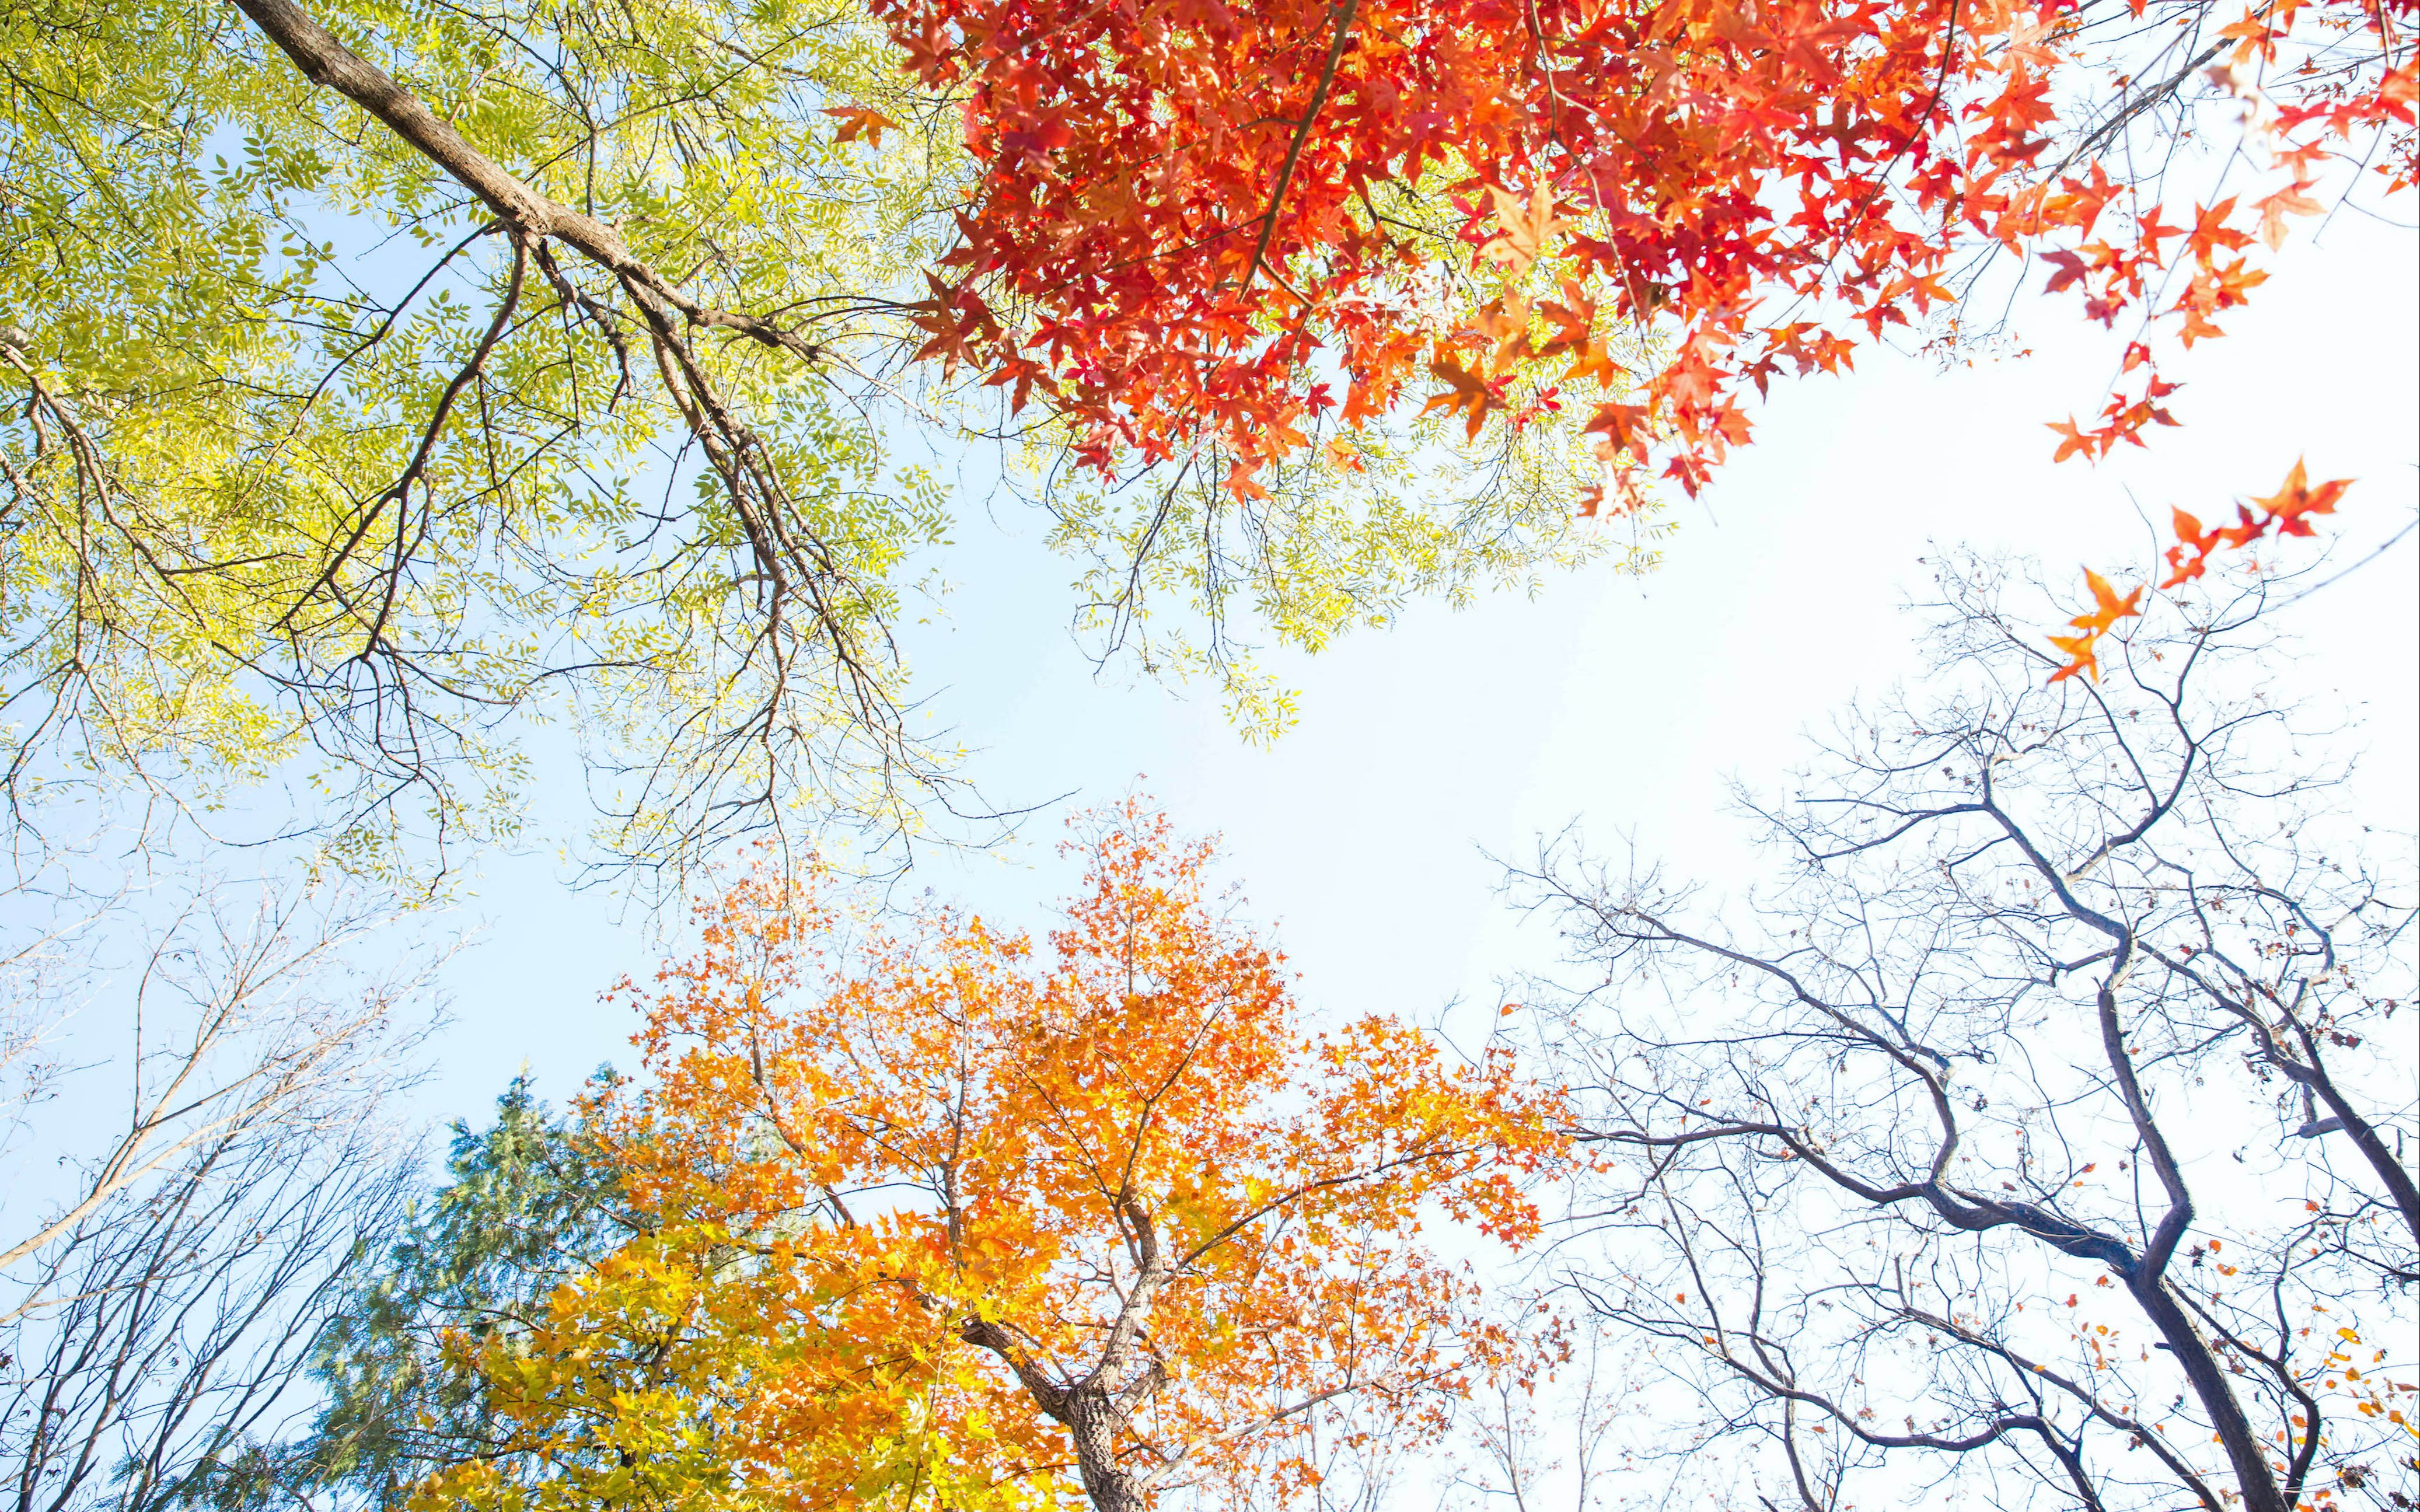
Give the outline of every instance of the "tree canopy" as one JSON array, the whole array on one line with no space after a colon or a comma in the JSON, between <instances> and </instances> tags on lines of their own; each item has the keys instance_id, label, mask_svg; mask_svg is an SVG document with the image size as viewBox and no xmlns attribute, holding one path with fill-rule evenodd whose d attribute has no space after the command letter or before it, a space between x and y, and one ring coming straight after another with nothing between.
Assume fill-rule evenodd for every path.
<instances>
[{"instance_id":1,"label":"tree canopy","mask_svg":"<svg viewBox=\"0 0 2420 1512\"><path fill-rule=\"evenodd\" d=\"M969 170L951 100L906 79L878 23L852 3L442 6L47 0L6 13L0 239L0 452L8 498L0 611L10 792L20 805L80 769L132 777L195 815L231 786L282 772L317 784L343 855L387 865L393 838L506 835L519 821L534 723L565 722L590 762L610 854L662 862L818 814L899 822L947 768L907 714L906 671L890 634L957 524L933 448L989 432L1028 466L1049 467L1057 432L985 419L985 393L905 366ZM1435 495L1404 458L1380 456L1243 515L1037 481L1062 544L1090 561L1076 606L1107 655L1130 640L1145 604L1171 600L1169 629L1142 641L1148 665L1224 675L1248 725L1285 719L1239 656L1245 621L1310 647L1423 590L1455 593L1590 553L1564 508L1570 468L1534 447L1481 491Z\"/></svg>"},{"instance_id":2,"label":"tree canopy","mask_svg":"<svg viewBox=\"0 0 2420 1512\"><path fill-rule=\"evenodd\" d=\"M429 1482L428 1505L583 1506L633 1497L654 1504L898 1509L1061 1506L1080 1491L1105 1512L1140 1512L1164 1489L1225 1487L1279 1504L1308 1491L1361 1448L1357 1402L1394 1447L1438 1434L1462 1386L1508 1364L1516 1341L1477 1311L1473 1283L1420 1236L1423 1224L1457 1219L1510 1241L1535 1230L1522 1181L1553 1149L1545 1122L1501 1056L1458 1069L1408 1025L1370 1019L1318 1036L1302 1022L1275 953L1212 903L1201 872L1209 853L1132 803L1102 816L1080 844L1087 877L1045 942L943 910L852 943L831 899L763 877L707 906L704 950L638 994L649 1091L608 1105L601 1127L646 1231L552 1293L543 1323L507 1339L457 1341L487 1379L482 1397L507 1442Z\"/></svg>"},{"instance_id":3,"label":"tree canopy","mask_svg":"<svg viewBox=\"0 0 2420 1512\"><path fill-rule=\"evenodd\" d=\"M274 1474L260 1477L246 1505L272 1508L300 1494L327 1494L388 1512L406 1507L427 1478L455 1464L510 1452L514 1442L493 1414L487 1379L466 1360L466 1347L514 1342L545 1324L551 1293L634 1235L641 1224L620 1199L621 1175L580 1115L556 1115L537 1099L525 1079L517 1079L496 1101L494 1122L477 1130L458 1120L452 1127L442 1181L396 1224L386 1247L344 1289L334 1319L314 1341L314 1374L326 1397L312 1429L277 1455ZM608 1068L597 1074L600 1087L613 1084Z\"/></svg>"},{"instance_id":4,"label":"tree canopy","mask_svg":"<svg viewBox=\"0 0 2420 1512\"><path fill-rule=\"evenodd\" d=\"M680 6L486 12L366 5L327 20L394 71L381 71L293 5L156 7L68 2L9 12L6 372L19 397L6 435L12 515L6 565L12 774L66 741L112 772L244 778L312 754L339 779L337 821L366 846L383 824L506 827L521 762L506 714L532 706L579 709L600 762L633 780L610 803L633 850L799 796L834 798L901 748L879 638L901 553L944 529L938 489L891 459L880 420L811 368L862 361L868 317L933 204L940 165L912 139L847 144L816 107L834 94L879 98L890 72L880 40L849 8L780 6L707 17ZM520 176L515 193L586 228L569 242L498 210L392 128L296 67L295 45L419 92ZM797 327L779 363L711 339L713 309L744 293ZM840 726L876 742L852 763L815 740Z\"/></svg>"},{"instance_id":5,"label":"tree canopy","mask_svg":"<svg viewBox=\"0 0 2420 1512\"><path fill-rule=\"evenodd\" d=\"M2214 0L1758 6L1404 0L1229 8L918 0L480 7L51 0L9 11L0 376L8 516L0 645L15 802L84 767L128 775L198 816L232 783L300 772L352 865L392 865L396 836L504 835L520 821L532 722L562 721L591 765L609 854L682 865L722 841L821 816L902 824L946 776L947 754L923 740L892 632L960 519L931 449L979 433L1001 439L1081 568L1074 613L1100 653L1220 678L1248 730L1281 726L1292 706L1244 654L1256 631L1312 648L1423 592L1457 597L1616 546L1634 567L1652 561L1652 524L1614 536L1573 517L1643 510L1656 476L1694 491L1750 429L1742 396L1782 373L1837 369L1894 329L1949 355L1989 344L1995 273L2038 257L2094 322L2135 321L2118 390L2090 425L2060 422L2060 455L2098 456L2172 418L2161 365L2268 276L2255 259L2371 167L2391 194L2413 180L2412 5L2350 0L2228 10ZM2341 489L2297 479L2229 525L2178 519L2180 571L2329 510Z\"/></svg>"},{"instance_id":6,"label":"tree canopy","mask_svg":"<svg viewBox=\"0 0 2420 1512\"><path fill-rule=\"evenodd\" d=\"M2227 4L2215 0L1351 0L1161 7L1068 0L881 0L876 7L925 81L966 93L968 139L982 169L928 315L929 351L1042 397L1078 428L1078 454L1097 468L1216 469L1233 497L1254 498L1295 454L1344 457L1401 412L1461 415L1471 436L1585 416L1603 470L1575 503L1584 513L1636 510L1658 476L1695 493L1751 429L1744 399L1783 375L1838 371L1893 330L1947 357L1987 348L2008 265L2073 296L2091 323L2132 326L2116 390L2091 422L2057 421L2058 457L2097 457L2174 420L2160 361L2222 331L2216 320L2268 277L2255 258L2374 170L2390 195L2415 181L2414 57L2410 0ZM2194 528L2181 546L2241 545Z\"/></svg>"},{"instance_id":7,"label":"tree canopy","mask_svg":"<svg viewBox=\"0 0 2420 1512\"><path fill-rule=\"evenodd\" d=\"M927 698L913 628L948 609L953 580L1031 577L978 532L1013 502L1071 565L1009 611L1063 618L1096 666L1202 678L1248 740L1295 715L1255 652L1315 650L1425 598L1653 566L1670 505L1697 497L1752 433L1776 381L1844 371L1878 346L1944 366L2029 354L2028 341L2098 354L2082 413L1978 416L1968 452L2031 436L2045 467L2141 446L2185 416L2197 344L2224 334L2298 234L2420 182L2420 0L9 0L0 7L0 1481L47 1512L1376 1512L1610 1501L1824 1512L1949 1496L2012 1511L2410 1512L2420 1277L2410 839L2338 810L2278 610L2400 542L2298 584L2287 543L2316 536L2348 495L2318 446L2171 509L2134 572L2084 573L2087 603L2010 608L2011 571L1963 553L1940 566L1924 683L1856 708L1776 802L1735 788L1781 857L1768 884L1720 899L1570 842L1505 886L1561 923L1572 973L1413 1022L1397 993L1360 1017L1318 1017L1267 930L1219 891L1214 847L1130 796L1074 821L1079 881L1033 932L895 886L925 836L1013 832ZM602 1069L559 1115L526 1069L432 1179L411 1146L421 1004L438 967L369 937L462 895L471 855L568 807L547 788L578 769L615 879L690 925L653 978L608 992L635 1026L636 1074ZM1715 594L1670 606L1615 658L1621 738L1728 761L1716 678L1641 683L1639 665L1710 601L1759 649L1849 633L1836 581L1794 616ZM1423 780L1531 804L1519 753L1424 662L1469 768ZM1356 727L1313 802L1432 835L1452 810L1387 801ZM1128 733L1063 720L1047 755L1074 769ZM1830 488L1836 537L1869 551L1865 482ZM219 864L272 877L249 926ZM520 1035L512 987L450 979ZM516 943L557 974L579 970L561 936Z\"/></svg>"}]
</instances>

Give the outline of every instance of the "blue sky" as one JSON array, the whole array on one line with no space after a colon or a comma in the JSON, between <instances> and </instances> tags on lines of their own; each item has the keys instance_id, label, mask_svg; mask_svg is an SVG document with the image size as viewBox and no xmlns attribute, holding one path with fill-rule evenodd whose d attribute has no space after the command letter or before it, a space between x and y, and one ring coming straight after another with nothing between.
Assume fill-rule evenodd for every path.
<instances>
[{"instance_id":1,"label":"blue sky","mask_svg":"<svg viewBox=\"0 0 2420 1512\"><path fill-rule=\"evenodd\" d=\"M2125 337L2080 325L2071 306L2017 312L2029 358L1944 374L1917 360L1868 351L1854 376L1777 385L1757 433L1701 502L1675 502L1667 565L1644 581L1582 571L1533 599L1497 598L1458 613L1432 604L1314 657L1279 656L1274 664L1303 694L1301 725L1268 750L1243 745L1206 690L1187 695L1094 666L1066 631L1073 566L1044 549L1040 517L973 509L945 570L959 586L907 646L939 718L974 750L969 772L1004 807L1076 795L1034 816L1017 842L977 855L927 852L915 881L1015 923L1035 922L1066 878L1050 851L1067 808L1116 797L1138 779L1187 828L1222 834L1231 873L1295 959L1307 1001L1342 1013L1388 1008L1426 1019L1453 997L1486 998L1497 976L1550 959L1551 941L1521 930L1494 896L1490 851L1511 857L1574 818L1723 886L1744 883L1755 860L1724 810L1724 780L1771 781L1841 702L1913 671L1906 594L1926 580L1918 558L1955 544L2036 555L2081 599L2080 567L2143 572L2171 504L2211 518L2245 492L2272 492L2299 455L2317 477L2354 476L2333 550L2349 566L2412 521L2420 505L2420 238L2345 211L2320 234L2290 243L2260 298L2172 370L2182 428L2099 466L2053 465L2047 421L2097 408ZM620 974L648 971L662 952L643 921L607 891L567 892L560 855L545 847L485 862L476 896L454 917L479 934L448 972L453 1024L438 1041L428 1113L475 1115L524 1062L559 1099L603 1058L627 1061L628 1021L596 996ZM2420 826L2420 558L2412 536L2290 613L2310 654L2288 675L2357 707L2369 750L2354 798L2381 825ZM568 792L538 815L559 835L583 822ZM2045 631L2074 608L2041 605Z\"/></svg>"}]
</instances>

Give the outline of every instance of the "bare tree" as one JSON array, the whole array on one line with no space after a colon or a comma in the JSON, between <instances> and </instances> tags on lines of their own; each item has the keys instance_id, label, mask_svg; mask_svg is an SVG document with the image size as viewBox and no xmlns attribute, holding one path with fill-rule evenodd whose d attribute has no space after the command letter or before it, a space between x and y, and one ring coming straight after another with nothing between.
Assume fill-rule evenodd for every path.
<instances>
[{"instance_id":1,"label":"bare tree","mask_svg":"<svg viewBox=\"0 0 2420 1512\"><path fill-rule=\"evenodd\" d=\"M2279 585L2264 580L2153 602L2127 633L2103 682L2051 681L2024 611L2002 617L2007 569L1965 560L1940 569L1931 669L1918 692L1851 712L1778 803L1741 800L1783 862L1775 883L1722 909L1647 867L1591 863L1566 835L1513 885L1556 918L1592 981L1537 991L1539 1034L1575 1096L1575 1132L1606 1157L1575 1199L1559 1280L1637 1340L1690 1425L1660 1449L1697 1493L1814 1510L1961 1494L1994 1507L2287 1509L2420 1505L2412 1431L2420 1209L2412 1173L2414 973L2413 878L2409 845L2335 811L2344 768L2328 765L2297 665L2264 619Z\"/></svg>"},{"instance_id":2,"label":"bare tree","mask_svg":"<svg viewBox=\"0 0 2420 1512\"><path fill-rule=\"evenodd\" d=\"M375 1254L402 1213L412 1165L389 1119L391 1095L403 1083L413 973L356 977L346 959L364 947L371 909L269 895L253 910L210 900L200 887L184 906L163 909L132 893L94 900L67 891L57 927L37 929L7 958L15 971L5 1016L14 1060L11 1168L0 1213L0 1495L16 1512L90 1507L134 1509L221 1500L275 1475L291 1421L316 1405L304 1373L350 1273ZM130 927L152 937L123 978L109 971L108 945ZM25 1146L57 1149L48 1183ZM21 886L11 901L29 906L39 894Z\"/></svg>"},{"instance_id":3,"label":"bare tree","mask_svg":"<svg viewBox=\"0 0 2420 1512\"><path fill-rule=\"evenodd\" d=\"M209 903L207 885L171 911L134 974L123 1056L112 1060L126 1074L124 1121L107 1132L98 1157L83 1162L72 1199L55 1211L0 1229L0 1270L13 1265L101 1209L109 1200L212 1147L231 1130L272 1123L350 1119L347 1097L367 1074L365 1053L386 1040L408 984L386 981L330 998L318 990L379 923L376 909L359 899L317 909L302 896L266 896L249 919ZM71 995L92 989L89 956L140 896L129 891L79 907L70 899L66 923L43 929L11 955L16 988L0 1012L0 1046L24 1072L13 1112L18 1121L59 1092L59 1042L70 1031Z\"/></svg>"},{"instance_id":4,"label":"bare tree","mask_svg":"<svg viewBox=\"0 0 2420 1512\"><path fill-rule=\"evenodd\" d=\"M1645 1415L1631 1372L1622 1367L1627 1342L1597 1317L1576 1320L1555 1318L1528 1325L1554 1341L1541 1357L1555 1368L1495 1379L1471 1391L1462 1426L1471 1463L1453 1477L1458 1505L1514 1512L1582 1512L1604 1504L1604 1487L1630 1473L1620 1431L1625 1422Z\"/></svg>"}]
</instances>

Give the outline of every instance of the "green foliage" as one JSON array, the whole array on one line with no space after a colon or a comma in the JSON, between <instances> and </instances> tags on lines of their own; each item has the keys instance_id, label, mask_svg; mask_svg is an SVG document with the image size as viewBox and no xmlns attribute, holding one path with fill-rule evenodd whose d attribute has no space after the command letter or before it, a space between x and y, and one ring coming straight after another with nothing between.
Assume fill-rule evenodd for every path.
<instances>
[{"instance_id":1,"label":"green foliage","mask_svg":"<svg viewBox=\"0 0 2420 1512\"><path fill-rule=\"evenodd\" d=\"M1239 503L1202 475L1152 497L1067 483L1059 422L986 431L975 415L1006 394L909 360L928 336L929 288L971 178L956 101L909 85L892 43L855 0L310 0L300 23L430 111L538 214L358 101L368 99L260 18L302 14L285 0L0 0L0 795L22 808L50 781L123 782L199 816L272 775L311 789L302 819L349 868L420 871L452 841L508 836L522 820L535 725L558 724L587 762L608 855L680 869L718 843L836 817L907 825L949 764L908 726L905 669L888 633L952 529L950 500L917 448L988 432L1037 461L1057 545L1086 562L1078 620L1156 673L1213 675L1249 731L1281 727L1291 706L1244 655L1255 632L1311 650L1424 594L1457 598L1587 557L1597 543L1566 503L1592 463L1571 415L1448 445L1425 421L1273 474L1268 497Z\"/></svg>"},{"instance_id":2,"label":"green foliage","mask_svg":"<svg viewBox=\"0 0 2420 1512\"><path fill-rule=\"evenodd\" d=\"M398 833L492 834L512 825L524 768L514 714L574 718L598 768L627 784L603 795L624 850L663 855L716 821L760 827L783 802L865 806L864 781L909 755L877 707L898 677L879 637L906 556L944 530L942 493L921 469L901 466L853 368L896 342L867 311L925 258L942 158L911 136L841 145L826 105L897 93L885 43L846 4L320 5L318 18L535 189L617 226L633 253L706 303L788 313L830 352L816 366L783 351L674 333L787 484L794 529L813 538L832 585L814 622L780 627L727 491L717 488L628 288L556 243L527 245L434 164L334 91L320 88L225 5L43 0L0 9L0 382L7 544L0 552L0 690L18 784L57 754L181 793L249 780L298 760L334 802L340 850L369 865Z\"/></svg>"},{"instance_id":3,"label":"green foliage","mask_svg":"<svg viewBox=\"0 0 2420 1512\"><path fill-rule=\"evenodd\" d=\"M1419 600L1441 600L1460 608L1485 591L1537 592L1547 573L1603 560L1629 574L1652 569L1667 525L1651 514L1593 525L1574 519L1573 502L1599 473L1577 410L1514 426L1497 414L1467 449L1445 433L1460 425L1434 419L1376 423L1310 456L1265 468L1266 497L1240 506L1216 475L1185 471L1154 486L1107 487L1071 471L1054 477L1042 498L1054 516L1052 544L1083 563L1078 624L1104 655L1128 650L1153 674L1175 679L1204 676L1223 692L1230 719L1250 740L1273 739L1295 720L1295 696L1258 664L1249 636L1263 631L1286 647L1317 653L1356 627L1385 627Z\"/></svg>"},{"instance_id":4,"label":"green foliage","mask_svg":"<svg viewBox=\"0 0 2420 1512\"><path fill-rule=\"evenodd\" d=\"M455 1123L444 1185L412 1216L384 1262L356 1292L319 1345L318 1372L329 1403L312 1437L289 1454L288 1476L382 1509L403 1506L415 1482L437 1469L490 1455L498 1431L488 1411L486 1378L465 1366L466 1351L495 1339L519 1337L542 1325L554 1287L632 1237L633 1222L619 1200L614 1169L585 1137L578 1115L555 1115L518 1079L498 1101L495 1122L481 1131Z\"/></svg>"}]
</instances>

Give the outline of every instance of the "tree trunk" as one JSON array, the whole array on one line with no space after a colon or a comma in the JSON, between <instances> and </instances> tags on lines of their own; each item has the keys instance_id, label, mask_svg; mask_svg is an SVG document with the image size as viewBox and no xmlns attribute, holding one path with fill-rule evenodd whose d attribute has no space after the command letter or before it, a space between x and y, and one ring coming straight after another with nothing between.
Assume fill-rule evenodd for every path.
<instances>
[{"instance_id":1,"label":"tree trunk","mask_svg":"<svg viewBox=\"0 0 2420 1512\"><path fill-rule=\"evenodd\" d=\"M2169 1294L2160 1277L2144 1274L2129 1281L2128 1287L2148 1317L2155 1324L2186 1375L2192 1389L2208 1413L2228 1457L2248 1512L2290 1512L2259 1441L2228 1385L2226 1373L2186 1313Z\"/></svg>"},{"instance_id":2,"label":"tree trunk","mask_svg":"<svg viewBox=\"0 0 2420 1512\"><path fill-rule=\"evenodd\" d=\"M1148 1504L1144 1484L1139 1477L1115 1464L1116 1413L1106 1392L1097 1387L1071 1393L1066 1403L1066 1420L1075 1442L1082 1482L1096 1512L1144 1512Z\"/></svg>"}]
</instances>

